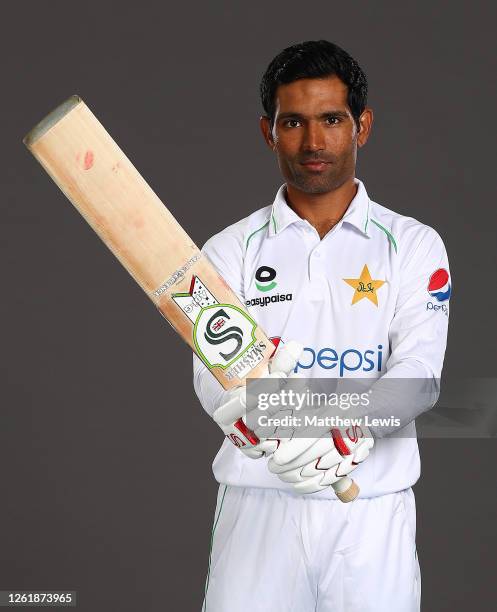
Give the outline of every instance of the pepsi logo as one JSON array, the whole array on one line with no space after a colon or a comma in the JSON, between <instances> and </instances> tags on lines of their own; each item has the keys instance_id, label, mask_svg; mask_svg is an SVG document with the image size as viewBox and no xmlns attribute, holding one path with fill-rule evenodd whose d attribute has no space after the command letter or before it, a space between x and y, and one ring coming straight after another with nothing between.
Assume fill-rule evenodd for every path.
<instances>
[{"instance_id":1,"label":"pepsi logo","mask_svg":"<svg viewBox=\"0 0 497 612\"><path fill-rule=\"evenodd\" d=\"M427 289L431 297L436 299L439 302L445 302L450 298L451 294L450 276L447 270L443 268L438 268L430 277L428 287Z\"/></svg>"}]
</instances>

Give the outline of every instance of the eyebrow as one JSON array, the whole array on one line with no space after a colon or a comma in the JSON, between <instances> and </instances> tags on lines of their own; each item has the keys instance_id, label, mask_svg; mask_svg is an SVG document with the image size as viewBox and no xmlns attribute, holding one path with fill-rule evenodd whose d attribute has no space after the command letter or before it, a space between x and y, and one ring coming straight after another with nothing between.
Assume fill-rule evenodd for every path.
<instances>
[{"instance_id":1,"label":"eyebrow","mask_svg":"<svg viewBox=\"0 0 497 612\"><path fill-rule=\"evenodd\" d=\"M319 114L317 118L323 119L328 117L333 116L341 118L348 118L350 114L345 111L341 110L330 110ZM281 113L278 117L278 121L280 119L296 118L299 119L304 119L307 117L301 113L288 111L290 112Z\"/></svg>"}]
</instances>

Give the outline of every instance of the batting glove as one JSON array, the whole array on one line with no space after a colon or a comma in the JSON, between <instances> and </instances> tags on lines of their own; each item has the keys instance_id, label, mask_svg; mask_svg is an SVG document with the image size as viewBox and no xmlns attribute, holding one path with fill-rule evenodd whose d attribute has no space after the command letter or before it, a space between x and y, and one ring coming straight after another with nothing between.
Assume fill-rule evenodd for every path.
<instances>
[{"instance_id":1,"label":"batting glove","mask_svg":"<svg viewBox=\"0 0 497 612\"><path fill-rule=\"evenodd\" d=\"M278 447L280 440L276 438L266 439L260 439L246 426L246 385L235 388L229 392L228 400L214 412L213 417L229 440L247 456L255 459L272 454ZM292 373L303 351L303 346L295 341L290 341L277 350L276 355L268 362L268 373L262 378L286 378Z\"/></svg>"},{"instance_id":2,"label":"batting glove","mask_svg":"<svg viewBox=\"0 0 497 612\"><path fill-rule=\"evenodd\" d=\"M374 445L374 440L368 427L358 425L345 428L333 428L324 436L318 439L312 438L297 438L283 441L275 451L268 463L269 470L276 475L283 481L292 484L296 492L303 493L314 493L326 488L352 472L361 463L366 459Z\"/></svg>"}]
</instances>

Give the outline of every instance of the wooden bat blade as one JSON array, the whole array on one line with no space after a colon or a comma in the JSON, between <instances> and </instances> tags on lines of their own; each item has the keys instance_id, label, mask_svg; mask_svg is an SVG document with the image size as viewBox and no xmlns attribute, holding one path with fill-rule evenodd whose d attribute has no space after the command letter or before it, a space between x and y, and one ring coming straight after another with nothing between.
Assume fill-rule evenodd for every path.
<instances>
[{"instance_id":1,"label":"wooden bat blade","mask_svg":"<svg viewBox=\"0 0 497 612\"><path fill-rule=\"evenodd\" d=\"M226 390L238 385L248 376L258 377L265 371L267 361L275 348L229 287L203 255L79 96L72 96L43 119L24 139L24 143L67 197L142 288L167 320L198 355ZM347 503L357 496L359 489L350 478L346 477L332 485L339 499Z\"/></svg>"},{"instance_id":2,"label":"wooden bat blade","mask_svg":"<svg viewBox=\"0 0 497 612\"><path fill-rule=\"evenodd\" d=\"M72 96L41 121L24 139L24 143L67 197L142 288L181 337L187 342L226 389L240 384L249 375L258 377L275 348L235 295L150 187L79 96Z\"/></svg>"}]
</instances>

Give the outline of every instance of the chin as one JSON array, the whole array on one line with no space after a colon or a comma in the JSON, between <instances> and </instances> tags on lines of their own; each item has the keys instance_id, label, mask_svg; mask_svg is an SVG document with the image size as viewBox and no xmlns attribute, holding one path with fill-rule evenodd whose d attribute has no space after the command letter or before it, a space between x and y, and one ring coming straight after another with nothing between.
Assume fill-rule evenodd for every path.
<instances>
[{"instance_id":1,"label":"chin","mask_svg":"<svg viewBox=\"0 0 497 612\"><path fill-rule=\"evenodd\" d=\"M328 179L329 180L311 180L293 181L293 185L298 189L304 193L312 195L323 194L328 193L335 190L341 184L337 181Z\"/></svg>"}]
</instances>

